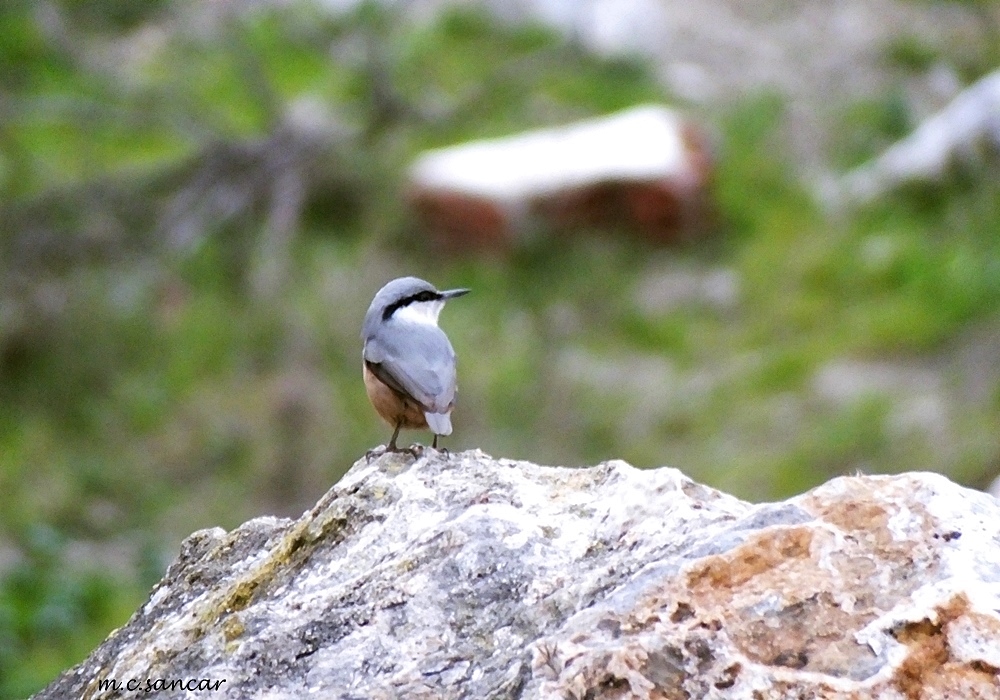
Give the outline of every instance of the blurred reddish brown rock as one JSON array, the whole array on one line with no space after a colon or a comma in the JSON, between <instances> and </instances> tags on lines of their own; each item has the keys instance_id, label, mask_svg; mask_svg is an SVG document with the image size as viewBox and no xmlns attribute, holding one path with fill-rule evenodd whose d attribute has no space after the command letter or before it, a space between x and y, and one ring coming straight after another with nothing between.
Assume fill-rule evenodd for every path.
<instances>
[{"instance_id":1,"label":"blurred reddish brown rock","mask_svg":"<svg viewBox=\"0 0 1000 700\"><path fill-rule=\"evenodd\" d=\"M667 243L698 236L710 211L708 189L713 165L706 133L677 111L658 105L644 105L604 117L498 139L473 142L426 152L417 159L410 171L409 200L417 218L436 244L451 250L501 250L513 248L540 230L570 234L588 226L631 230L655 243Z\"/></svg>"}]
</instances>

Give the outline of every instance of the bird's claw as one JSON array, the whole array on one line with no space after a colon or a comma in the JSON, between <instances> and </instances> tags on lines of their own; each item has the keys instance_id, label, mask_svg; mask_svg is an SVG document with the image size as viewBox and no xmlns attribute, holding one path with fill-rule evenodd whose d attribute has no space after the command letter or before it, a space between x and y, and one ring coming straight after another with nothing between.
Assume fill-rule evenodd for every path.
<instances>
[{"instance_id":1,"label":"bird's claw","mask_svg":"<svg viewBox=\"0 0 1000 700\"><path fill-rule=\"evenodd\" d=\"M415 443L410 445L405 451L409 452L415 459L420 459L423 455L427 447L419 443Z\"/></svg>"},{"instance_id":2,"label":"bird's claw","mask_svg":"<svg viewBox=\"0 0 1000 700\"><path fill-rule=\"evenodd\" d=\"M370 464L372 460L383 456L390 453L408 453L416 459L421 458L427 448L423 444L415 443L405 448L393 445L381 446L367 450L365 454L366 463Z\"/></svg>"},{"instance_id":3,"label":"bird's claw","mask_svg":"<svg viewBox=\"0 0 1000 700\"><path fill-rule=\"evenodd\" d=\"M366 463L370 464L372 460L390 453L408 453L416 459L420 459L428 449L432 449L445 457L449 457L451 453L448 448L435 446L429 447L419 443L413 443L408 447L404 448L393 445L380 446L367 450L365 454Z\"/></svg>"}]
</instances>

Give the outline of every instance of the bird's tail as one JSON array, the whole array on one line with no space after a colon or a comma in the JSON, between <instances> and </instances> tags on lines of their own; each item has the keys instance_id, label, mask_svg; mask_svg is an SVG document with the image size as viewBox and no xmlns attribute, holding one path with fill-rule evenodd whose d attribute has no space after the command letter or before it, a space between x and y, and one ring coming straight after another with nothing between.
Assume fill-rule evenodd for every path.
<instances>
[{"instance_id":1,"label":"bird's tail","mask_svg":"<svg viewBox=\"0 0 1000 700\"><path fill-rule=\"evenodd\" d=\"M424 413L429 427L435 434L445 436L450 435L452 431L452 427L449 413Z\"/></svg>"}]
</instances>

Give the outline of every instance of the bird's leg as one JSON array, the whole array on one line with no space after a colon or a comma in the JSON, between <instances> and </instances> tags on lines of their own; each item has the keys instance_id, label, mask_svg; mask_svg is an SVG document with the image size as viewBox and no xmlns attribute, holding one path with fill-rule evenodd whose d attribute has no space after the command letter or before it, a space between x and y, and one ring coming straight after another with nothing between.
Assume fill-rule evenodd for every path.
<instances>
[{"instance_id":1,"label":"bird's leg","mask_svg":"<svg viewBox=\"0 0 1000 700\"><path fill-rule=\"evenodd\" d=\"M442 447L438 447L438 441L439 435L435 434L433 439L432 448L438 451L446 457L450 455L449 449Z\"/></svg>"},{"instance_id":2,"label":"bird's leg","mask_svg":"<svg viewBox=\"0 0 1000 700\"><path fill-rule=\"evenodd\" d=\"M394 452L400 451L399 450L396 445L396 441L400 431L402 423L397 421L394 432L385 451Z\"/></svg>"},{"instance_id":3,"label":"bird's leg","mask_svg":"<svg viewBox=\"0 0 1000 700\"><path fill-rule=\"evenodd\" d=\"M366 454L366 461L370 463L374 457L383 455L390 452L397 452L401 451L396 445L396 441L401 428L401 423L397 423L393 434L388 444L384 449L380 446L367 451Z\"/></svg>"}]
</instances>

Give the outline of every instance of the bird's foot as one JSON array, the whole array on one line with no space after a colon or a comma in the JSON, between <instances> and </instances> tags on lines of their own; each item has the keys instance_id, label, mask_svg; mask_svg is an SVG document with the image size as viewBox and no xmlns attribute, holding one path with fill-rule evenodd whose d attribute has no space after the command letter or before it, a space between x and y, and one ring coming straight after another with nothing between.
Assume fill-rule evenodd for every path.
<instances>
[{"instance_id":1,"label":"bird's foot","mask_svg":"<svg viewBox=\"0 0 1000 700\"><path fill-rule=\"evenodd\" d=\"M391 444L384 446L378 446L367 451L365 456L367 464L373 460L388 454L392 453L396 454L407 453L411 454L415 458L419 458L425 449L424 445L414 444L406 448Z\"/></svg>"},{"instance_id":2,"label":"bird's foot","mask_svg":"<svg viewBox=\"0 0 1000 700\"><path fill-rule=\"evenodd\" d=\"M414 443L407 449L400 451L408 451L416 458L421 458L428 449L432 449L439 454L446 458L450 456L451 453L449 449L444 447L439 447L435 444L429 447L418 443Z\"/></svg>"},{"instance_id":3,"label":"bird's foot","mask_svg":"<svg viewBox=\"0 0 1000 700\"><path fill-rule=\"evenodd\" d=\"M438 446L438 441L439 435L435 434L433 439L432 448L439 452L445 457L450 456L450 452L447 448Z\"/></svg>"},{"instance_id":4,"label":"bird's foot","mask_svg":"<svg viewBox=\"0 0 1000 700\"><path fill-rule=\"evenodd\" d=\"M419 443L412 443L410 447L400 451L405 451L410 453L415 459L420 459L424 453L427 448L423 445Z\"/></svg>"}]
</instances>

